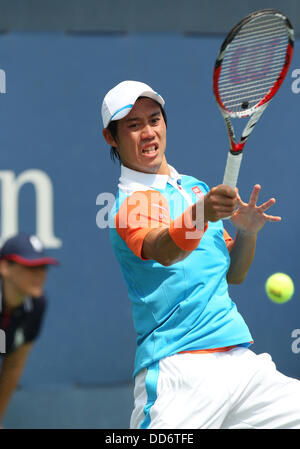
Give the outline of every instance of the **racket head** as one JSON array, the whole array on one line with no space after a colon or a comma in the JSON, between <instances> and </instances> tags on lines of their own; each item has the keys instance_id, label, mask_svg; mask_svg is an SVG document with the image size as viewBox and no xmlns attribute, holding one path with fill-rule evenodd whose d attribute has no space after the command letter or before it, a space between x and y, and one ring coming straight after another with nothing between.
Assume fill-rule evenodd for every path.
<instances>
[{"instance_id":1,"label":"racket head","mask_svg":"<svg viewBox=\"0 0 300 449\"><path fill-rule=\"evenodd\" d=\"M279 11L271 9L265 9L253 13L243 19L230 31L222 44L215 63L213 79L213 88L216 100L223 114L232 118L238 118L250 116L261 106L272 99L280 87L288 71L292 59L294 42L294 32L291 23L287 17Z\"/></svg>"}]
</instances>

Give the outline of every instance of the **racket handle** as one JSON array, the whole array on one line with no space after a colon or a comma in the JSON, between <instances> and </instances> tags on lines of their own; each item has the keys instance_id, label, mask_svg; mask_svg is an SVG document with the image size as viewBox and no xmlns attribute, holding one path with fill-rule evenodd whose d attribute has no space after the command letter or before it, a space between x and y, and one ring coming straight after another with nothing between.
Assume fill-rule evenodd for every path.
<instances>
[{"instance_id":1,"label":"racket handle","mask_svg":"<svg viewBox=\"0 0 300 449\"><path fill-rule=\"evenodd\" d=\"M234 188L236 187L238 177L241 163L243 153L242 152L236 155L229 152L228 154L226 166L223 180L223 184L231 187Z\"/></svg>"},{"instance_id":2,"label":"racket handle","mask_svg":"<svg viewBox=\"0 0 300 449\"><path fill-rule=\"evenodd\" d=\"M223 181L223 184L235 188L236 186L240 168L243 153L236 154L232 154L229 150ZM230 218L230 217L231 216L223 218L226 220Z\"/></svg>"}]
</instances>

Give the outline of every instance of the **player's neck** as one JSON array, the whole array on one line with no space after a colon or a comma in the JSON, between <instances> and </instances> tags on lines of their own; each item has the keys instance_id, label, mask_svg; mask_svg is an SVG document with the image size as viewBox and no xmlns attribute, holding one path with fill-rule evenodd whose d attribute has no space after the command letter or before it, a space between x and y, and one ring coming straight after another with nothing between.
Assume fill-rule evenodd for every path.
<instances>
[{"instance_id":1,"label":"player's neck","mask_svg":"<svg viewBox=\"0 0 300 449\"><path fill-rule=\"evenodd\" d=\"M156 174L163 175L171 176L170 175L170 170L169 166L165 157L164 157L163 161Z\"/></svg>"}]
</instances>

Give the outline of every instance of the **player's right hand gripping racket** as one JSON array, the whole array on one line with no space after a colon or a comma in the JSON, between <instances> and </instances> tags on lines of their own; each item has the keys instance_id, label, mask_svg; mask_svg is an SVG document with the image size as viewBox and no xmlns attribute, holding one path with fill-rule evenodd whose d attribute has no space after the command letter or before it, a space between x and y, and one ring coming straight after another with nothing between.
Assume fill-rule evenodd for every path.
<instances>
[{"instance_id":1,"label":"player's right hand gripping racket","mask_svg":"<svg viewBox=\"0 0 300 449\"><path fill-rule=\"evenodd\" d=\"M214 93L228 130L230 145L224 177L223 184L234 188L237 182L244 146L248 138L270 101L279 89L287 73L293 55L294 33L292 26L288 18L278 11L274 10L261 10L251 14L238 23L227 36L222 45L215 64L213 80ZM250 117L242 133L240 140L237 144L231 119Z\"/></svg>"}]
</instances>

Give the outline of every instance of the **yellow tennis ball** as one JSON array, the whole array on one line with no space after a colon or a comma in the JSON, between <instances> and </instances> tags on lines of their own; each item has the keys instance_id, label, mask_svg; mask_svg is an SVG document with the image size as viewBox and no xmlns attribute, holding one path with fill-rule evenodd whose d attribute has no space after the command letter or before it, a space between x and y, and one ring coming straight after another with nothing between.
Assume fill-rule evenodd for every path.
<instances>
[{"instance_id":1,"label":"yellow tennis ball","mask_svg":"<svg viewBox=\"0 0 300 449\"><path fill-rule=\"evenodd\" d=\"M287 275L283 273L275 273L268 278L265 285L266 292L269 298L276 303L284 303L291 299L294 293L294 285L292 279Z\"/></svg>"}]
</instances>

